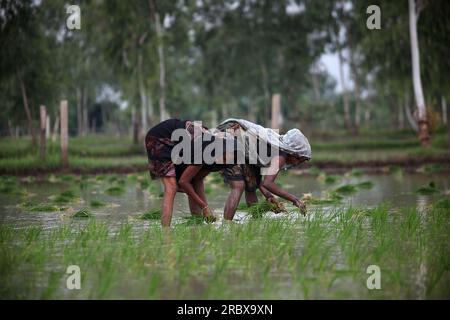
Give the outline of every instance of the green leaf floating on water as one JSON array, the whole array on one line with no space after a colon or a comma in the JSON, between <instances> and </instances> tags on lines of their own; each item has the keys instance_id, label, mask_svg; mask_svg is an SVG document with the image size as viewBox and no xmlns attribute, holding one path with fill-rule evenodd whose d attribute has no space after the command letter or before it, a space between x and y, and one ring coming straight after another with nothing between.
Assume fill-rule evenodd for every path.
<instances>
[{"instance_id":1,"label":"green leaf floating on water","mask_svg":"<svg viewBox=\"0 0 450 320\"><path fill-rule=\"evenodd\" d=\"M436 185L433 181L426 185L421 187L416 190L416 192L417 194L428 195L436 193L439 193L440 191L436 186Z\"/></svg>"},{"instance_id":2,"label":"green leaf floating on water","mask_svg":"<svg viewBox=\"0 0 450 320\"><path fill-rule=\"evenodd\" d=\"M139 218L143 220L159 220L161 217L162 213L160 209L150 209L150 210L141 215L140 216Z\"/></svg>"}]
</instances>

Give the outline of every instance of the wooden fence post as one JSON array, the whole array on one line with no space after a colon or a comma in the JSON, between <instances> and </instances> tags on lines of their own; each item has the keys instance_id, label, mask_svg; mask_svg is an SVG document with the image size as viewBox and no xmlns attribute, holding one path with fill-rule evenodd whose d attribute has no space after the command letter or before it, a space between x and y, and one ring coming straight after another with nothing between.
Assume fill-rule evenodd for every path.
<instances>
[{"instance_id":1,"label":"wooden fence post","mask_svg":"<svg viewBox=\"0 0 450 320\"><path fill-rule=\"evenodd\" d=\"M50 138L50 129L51 131L50 125L51 127L50 122L50 115L47 114L46 120L45 131L46 140L49 140Z\"/></svg>"},{"instance_id":2,"label":"wooden fence post","mask_svg":"<svg viewBox=\"0 0 450 320\"><path fill-rule=\"evenodd\" d=\"M61 164L63 168L68 168L69 164L68 157L68 104L67 100L62 100L60 106L60 134L61 156Z\"/></svg>"},{"instance_id":3,"label":"wooden fence post","mask_svg":"<svg viewBox=\"0 0 450 320\"><path fill-rule=\"evenodd\" d=\"M281 109L280 102L281 98L280 94L274 94L272 97L272 105L271 124L271 128L274 129L280 129L280 121L281 113L280 115Z\"/></svg>"},{"instance_id":4,"label":"wooden fence post","mask_svg":"<svg viewBox=\"0 0 450 320\"><path fill-rule=\"evenodd\" d=\"M40 107L40 157L42 160L45 159L46 149L46 124L47 120L46 107L42 105Z\"/></svg>"}]
</instances>

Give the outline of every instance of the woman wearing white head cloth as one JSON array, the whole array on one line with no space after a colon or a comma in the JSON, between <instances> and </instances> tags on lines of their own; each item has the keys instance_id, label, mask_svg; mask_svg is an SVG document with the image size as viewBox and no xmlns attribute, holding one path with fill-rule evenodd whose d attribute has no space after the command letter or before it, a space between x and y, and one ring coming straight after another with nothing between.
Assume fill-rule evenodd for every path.
<instances>
[{"instance_id":1,"label":"woman wearing white head cloth","mask_svg":"<svg viewBox=\"0 0 450 320\"><path fill-rule=\"evenodd\" d=\"M298 165L303 162L311 159L311 148L307 138L303 135L299 129L291 129L285 135L281 135L272 129L263 127L259 125L243 119L227 119L218 126L218 130L230 132L234 135L244 148L246 164L236 164L223 170L224 177L232 189L225 205L224 216L225 219L232 220L243 192L246 191L246 201L249 206L258 202L256 195L256 189L258 188L268 201L281 207L274 195L282 198L291 202L300 209L303 214L306 214L306 205L296 196L283 189L275 183L277 177L280 169L287 169ZM257 145L270 147L272 152L267 155L263 154L255 146Z\"/></svg>"}]
</instances>

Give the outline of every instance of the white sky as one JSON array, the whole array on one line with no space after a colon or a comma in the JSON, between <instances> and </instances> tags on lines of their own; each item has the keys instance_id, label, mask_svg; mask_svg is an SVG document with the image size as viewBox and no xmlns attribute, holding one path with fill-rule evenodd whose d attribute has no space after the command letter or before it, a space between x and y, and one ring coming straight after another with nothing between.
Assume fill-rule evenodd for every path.
<instances>
[{"instance_id":1,"label":"white sky","mask_svg":"<svg viewBox=\"0 0 450 320\"><path fill-rule=\"evenodd\" d=\"M338 55L335 53L326 53L321 56L320 61L327 70L329 74L335 78L336 82L336 87L335 89L339 94L342 90L340 79L339 66ZM349 76L349 68L348 64L344 62L344 78L348 89L352 88L352 84L351 80Z\"/></svg>"}]
</instances>

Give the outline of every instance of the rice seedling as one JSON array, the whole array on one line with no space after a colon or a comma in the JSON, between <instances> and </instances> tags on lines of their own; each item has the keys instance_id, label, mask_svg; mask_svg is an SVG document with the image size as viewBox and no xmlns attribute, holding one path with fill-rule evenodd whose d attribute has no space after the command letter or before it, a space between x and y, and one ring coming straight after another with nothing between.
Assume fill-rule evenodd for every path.
<instances>
[{"instance_id":1,"label":"rice seedling","mask_svg":"<svg viewBox=\"0 0 450 320\"><path fill-rule=\"evenodd\" d=\"M358 184L357 182L356 187L363 189L369 189L373 188L374 185L372 181L364 181L359 183Z\"/></svg>"},{"instance_id":2,"label":"rice seedling","mask_svg":"<svg viewBox=\"0 0 450 320\"><path fill-rule=\"evenodd\" d=\"M104 207L106 204L103 202L99 200L95 199L94 199L90 201L90 206L93 208L97 208Z\"/></svg>"},{"instance_id":3,"label":"rice seedling","mask_svg":"<svg viewBox=\"0 0 450 320\"><path fill-rule=\"evenodd\" d=\"M125 190L122 186L111 186L105 190L106 193L113 196L117 196L122 194L126 191Z\"/></svg>"},{"instance_id":4,"label":"rice seedling","mask_svg":"<svg viewBox=\"0 0 450 320\"><path fill-rule=\"evenodd\" d=\"M75 200L77 196L74 190L67 190L60 193L60 194L53 199L53 202L57 204L66 204L70 203Z\"/></svg>"},{"instance_id":5,"label":"rice seedling","mask_svg":"<svg viewBox=\"0 0 450 320\"><path fill-rule=\"evenodd\" d=\"M183 217L183 222L182 222L177 225L192 226L196 226L201 225L205 223L205 219L201 216L189 216L187 217Z\"/></svg>"},{"instance_id":6,"label":"rice seedling","mask_svg":"<svg viewBox=\"0 0 450 320\"><path fill-rule=\"evenodd\" d=\"M322 171L318 168L316 167L312 167L308 169L308 173L311 175L316 176L320 175Z\"/></svg>"},{"instance_id":7,"label":"rice seedling","mask_svg":"<svg viewBox=\"0 0 450 320\"><path fill-rule=\"evenodd\" d=\"M70 175L62 175L58 178L62 181L67 182L74 182L76 180L75 177L76 176Z\"/></svg>"},{"instance_id":8,"label":"rice seedling","mask_svg":"<svg viewBox=\"0 0 450 320\"><path fill-rule=\"evenodd\" d=\"M450 197L446 197L446 198L441 199L437 201L434 205L435 208L440 209L450 209Z\"/></svg>"},{"instance_id":9,"label":"rice seedling","mask_svg":"<svg viewBox=\"0 0 450 320\"><path fill-rule=\"evenodd\" d=\"M338 177L330 175L328 175L323 172L319 174L317 178L318 180L319 181L326 184L333 184L337 182L339 180Z\"/></svg>"},{"instance_id":10,"label":"rice seedling","mask_svg":"<svg viewBox=\"0 0 450 320\"><path fill-rule=\"evenodd\" d=\"M426 185L419 187L416 191L417 194L428 195L438 193L440 192L436 185L432 180L428 185Z\"/></svg>"},{"instance_id":11,"label":"rice seedling","mask_svg":"<svg viewBox=\"0 0 450 320\"><path fill-rule=\"evenodd\" d=\"M144 179L140 181L140 185L141 189L147 189L150 185L150 183L148 179Z\"/></svg>"},{"instance_id":12,"label":"rice seedling","mask_svg":"<svg viewBox=\"0 0 450 320\"><path fill-rule=\"evenodd\" d=\"M72 215L72 218L89 218L93 217L93 215L89 210L85 209L82 209L76 212Z\"/></svg>"},{"instance_id":13,"label":"rice seedling","mask_svg":"<svg viewBox=\"0 0 450 320\"><path fill-rule=\"evenodd\" d=\"M353 194L357 192L357 188L355 185L351 184L345 184L347 185L343 185L335 189L334 188L334 193L345 195L349 195Z\"/></svg>"},{"instance_id":14,"label":"rice seedling","mask_svg":"<svg viewBox=\"0 0 450 320\"><path fill-rule=\"evenodd\" d=\"M273 204L269 202L265 201L263 202L257 203L251 206L247 209L247 211L251 216L253 218L262 218L267 212L271 212L278 213L285 211L274 204Z\"/></svg>"},{"instance_id":15,"label":"rice seedling","mask_svg":"<svg viewBox=\"0 0 450 320\"><path fill-rule=\"evenodd\" d=\"M160 209L151 209L146 212L140 215L139 218L139 219L146 220L157 220L161 219L161 217L162 213Z\"/></svg>"},{"instance_id":16,"label":"rice seedling","mask_svg":"<svg viewBox=\"0 0 450 320\"><path fill-rule=\"evenodd\" d=\"M355 177L359 177L363 175L363 171L360 169L352 169L349 174L351 176Z\"/></svg>"},{"instance_id":17,"label":"rice seedling","mask_svg":"<svg viewBox=\"0 0 450 320\"><path fill-rule=\"evenodd\" d=\"M443 165L440 163L431 163L433 164L428 164L423 166L423 167L418 170L421 172L423 172L429 174L438 173L442 171L443 169Z\"/></svg>"},{"instance_id":18,"label":"rice seedling","mask_svg":"<svg viewBox=\"0 0 450 320\"><path fill-rule=\"evenodd\" d=\"M50 212L61 211L61 207L56 206L52 204L41 203L39 204L27 205L27 209L30 211L35 212Z\"/></svg>"},{"instance_id":19,"label":"rice seedling","mask_svg":"<svg viewBox=\"0 0 450 320\"><path fill-rule=\"evenodd\" d=\"M246 203L241 203L238 205L236 210L239 211L247 211L249 207Z\"/></svg>"}]
</instances>

